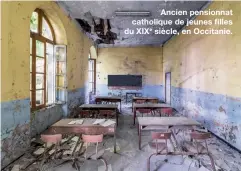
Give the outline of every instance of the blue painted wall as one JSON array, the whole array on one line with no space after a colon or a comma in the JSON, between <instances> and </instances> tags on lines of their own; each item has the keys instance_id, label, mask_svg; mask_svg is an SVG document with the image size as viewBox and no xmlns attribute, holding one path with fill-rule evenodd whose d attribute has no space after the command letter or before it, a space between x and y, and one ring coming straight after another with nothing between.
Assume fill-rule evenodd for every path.
<instances>
[{"instance_id":1,"label":"blue painted wall","mask_svg":"<svg viewBox=\"0 0 241 171\"><path fill-rule=\"evenodd\" d=\"M50 126L62 118L65 114L64 110L64 106L67 106L65 105L54 105L40 110L32 113L31 116L31 120L30 125L31 123L30 129L31 137L33 137L39 134L45 130Z\"/></svg>"},{"instance_id":2,"label":"blue painted wall","mask_svg":"<svg viewBox=\"0 0 241 171\"><path fill-rule=\"evenodd\" d=\"M17 100L6 102L1 102L1 158L2 166L6 165L7 164L12 161L12 159L19 157L19 156L25 152L25 150L29 148L30 142L30 100L28 97L27 99Z\"/></svg>"},{"instance_id":3,"label":"blue painted wall","mask_svg":"<svg viewBox=\"0 0 241 171\"><path fill-rule=\"evenodd\" d=\"M73 115L75 111L76 108L82 104L86 103L85 102L86 91L86 87L82 87L84 88L80 88L72 90L68 90L67 101L67 113L68 117L69 115Z\"/></svg>"},{"instance_id":4,"label":"blue painted wall","mask_svg":"<svg viewBox=\"0 0 241 171\"><path fill-rule=\"evenodd\" d=\"M241 150L241 98L236 98L228 96L211 93L209 93L188 89L173 87L172 85L171 94L171 105L181 113L186 116L191 117L197 120L205 125L209 130L235 147Z\"/></svg>"},{"instance_id":5,"label":"blue painted wall","mask_svg":"<svg viewBox=\"0 0 241 171\"><path fill-rule=\"evenodd\" d=\"M67 98L67 103L63 105L58 105L52 106L48 108L42 109L31 114L30 113L30 98L20 100L16 100L8 102L1 102L1 139L2 140L1 147L1 161L3 166L9 163L14 159L18 157L24 153L30 146L30 141L33 136L39 134L64 116L66 116L75 110L74 108L84 103L85 103L86 87L77 89L68 91Z\"/></svg>"}]
</instances>

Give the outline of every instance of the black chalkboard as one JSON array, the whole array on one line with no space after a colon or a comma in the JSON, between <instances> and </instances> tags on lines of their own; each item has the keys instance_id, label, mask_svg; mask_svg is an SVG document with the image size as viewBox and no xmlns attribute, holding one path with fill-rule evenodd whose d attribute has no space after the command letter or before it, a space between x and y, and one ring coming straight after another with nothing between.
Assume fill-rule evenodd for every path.
<instances>
[{"instance_id":1,"label":"black chalkboard","mask_svg":"<svg viewBox=\"0 0 241 171\"><path fill-rule=\"evenodd\" d=\"M142 87L142 75L108 75L108 86L127 86Z\"/></svg>"}]
</instances>

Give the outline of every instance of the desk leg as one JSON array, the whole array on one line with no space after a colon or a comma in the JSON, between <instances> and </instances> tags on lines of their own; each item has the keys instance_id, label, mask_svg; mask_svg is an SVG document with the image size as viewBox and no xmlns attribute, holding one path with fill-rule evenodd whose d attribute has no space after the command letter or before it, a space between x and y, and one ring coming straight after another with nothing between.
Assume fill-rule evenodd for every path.
<instances>
[{"instance_id":1,"label":"desk leg","mask_svg":"<svg viewBox=\"0 0 241 171\"><path fill-rule=\"evenodd\" d=\"M142 126L140 124L138 128L139 138L139 150L141 150L141 130Z\"/></svg>"},{"instance_id":2,"label":"desk leg","mask_svg":"<svg viewBox=\"0 0 241 171\"><path fill-rule=\"evenodd\" d=\"M120 102L120 114L121 112L121 100Z\"/></svg>"},{"instance_id":3,"label":"desk leg","mask_svg":"<svg viewBox=\"0 0 241 171\"><path fill-rule=\"evenodd\" d=\"M176 138L175 135L171 129L171 133L175 142L176 145L175 148L179 148L179 146Z\"/></svg>"},{"instance_id":4,"label":"desk leg","mask_svg":"<svg viewBox=\"0 0 241 171\"><path fill-rule=\"evenodd\" d=\"M116 153L116 128L115 126L114 139L114 153Z\"/></svg>"},{"instance_id":5,"label":"desk leg","mask_svg":"<svg viewBox=\"0 0 241 171\"><path fill-rule=\"evenodd\" d=\"M115 113L116 111L116 117L117 127L118 125L118 111L117 110L119 109L116 109Z\"/></svg>"},{"instance_id":6,"label":"desk leg","mask_svg":"<svg viewBox=\"0 0 241 171\"><path fill-rule=\"evenodd\" d=\"M132 101L132 113L133 111L133 99Z\"/></svg>"},{"instance_id":7,"label":"desk leg","mask_svg":"<svg viewBox=\"0 0 241 171\"><path fill-rule=\"evenodd\" d=\"M135 125L136 113L136 108L134 108L134 113L133 117L134 121L134 125Z\"/></svg>"}]
</instances>

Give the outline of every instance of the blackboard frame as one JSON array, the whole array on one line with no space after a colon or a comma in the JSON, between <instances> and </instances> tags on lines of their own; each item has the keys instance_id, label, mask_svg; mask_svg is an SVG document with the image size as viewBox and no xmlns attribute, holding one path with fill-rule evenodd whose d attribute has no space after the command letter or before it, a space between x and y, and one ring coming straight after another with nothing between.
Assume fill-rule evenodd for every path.
<instances>
[{"instance_id":1,"label":"blackboard frame","mask_svg":"<svg viewBox=\"0 0 241 171\"><path fill-rule=\"evenodd\" d=\"M123 87L138 88L142 87L142 77L143 79L142 75L108 75L107 86L110 87ZM124 83L125 82L128 84L123 83L123 85L121 85L121 83L114 84L110 82L111 78L113 83L113 79L122 80L124 79ZM132 78L133 77L135 78L134 82L130 83L129 83L128 79L131 80ZM113 78L114 77L116 78Z\"/></svg>"}]
</instances>

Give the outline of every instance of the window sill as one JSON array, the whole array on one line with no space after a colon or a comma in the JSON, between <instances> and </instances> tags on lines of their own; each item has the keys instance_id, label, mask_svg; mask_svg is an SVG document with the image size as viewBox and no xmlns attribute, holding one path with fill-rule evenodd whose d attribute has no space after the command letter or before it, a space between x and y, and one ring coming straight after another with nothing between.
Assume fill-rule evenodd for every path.
<instances>
[{"instance_id":1,"label":"window sill","mask_svg":"<svg viewBox=\"0 0 241 171\"><path fill-rule=\"evenodd\" d=\"M50 109L59 105L63 105L67 103L65 102L60 102L62 103L59 102L57 103L56 103L48 105L47 106L40 109L38 109L31 112L34 113L44 111L48 109Z\"/></svg>"},{"instance_id":2,"label":"window sill","mask_svg":"<svg viewBox=\"0 0 241 171\"><path fill-rule=\"evenodd\" d=\"M62 105L66 104L66 102L57 102L53 105Z\"/></svg>"}]
</instances>

